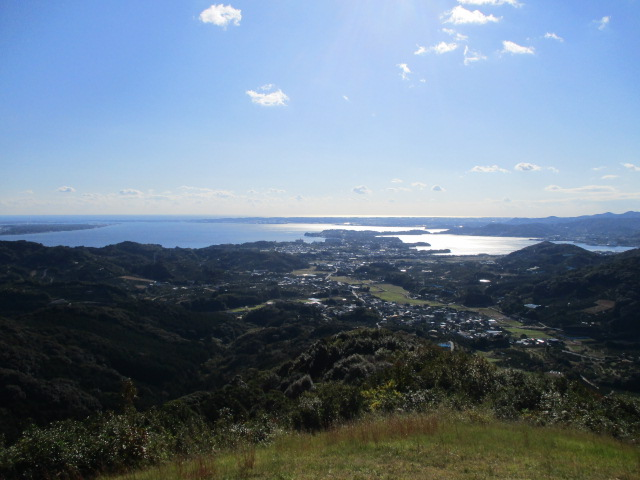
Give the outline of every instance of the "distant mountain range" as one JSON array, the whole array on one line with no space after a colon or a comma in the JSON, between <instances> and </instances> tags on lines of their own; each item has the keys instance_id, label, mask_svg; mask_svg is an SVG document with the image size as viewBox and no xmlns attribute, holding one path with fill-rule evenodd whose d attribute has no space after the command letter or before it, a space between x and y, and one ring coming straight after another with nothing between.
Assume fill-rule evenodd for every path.
<instances>
[{"instance_id":1,"label":"distant mountain range","mask_svg":"<svg viewBox=\"0 0 640 480\"><path fill-rule=\"evenodd\" d=\"M508 220L491 222L481 226L464 224L450 229L447 233L465 235L531 237L549 240L564 240L579 241L591 244L605 244L629 246L640 246L640 212L630 211L622 214L607 213L587 216L573 217L515 218Z\"/></svg>"},{"instance_id":2,"label":"distant mountain range","mask_svg":"<svg viewBox=\"0 0 640 480\"><path fill-rule=\"evenodd\" d=\"M622 214L606 213L574 217L516 218L482 217L455 218L451 217L260 217L209 219L198 220L207 223L247 223L270 224L306 223L315 224L322 223L338 225L421 227L436 229L448 229L447 234L519 237L530 237L545 240L575 241L600 245L640 246L640 212L630 211Z\"/></svg>"}]
</instances>

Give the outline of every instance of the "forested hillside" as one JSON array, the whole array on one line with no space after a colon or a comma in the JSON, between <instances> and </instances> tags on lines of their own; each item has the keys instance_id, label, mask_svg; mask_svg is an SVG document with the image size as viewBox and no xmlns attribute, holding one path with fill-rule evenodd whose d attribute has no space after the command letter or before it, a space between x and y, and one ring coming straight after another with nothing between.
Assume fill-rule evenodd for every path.
<instances>
[{"instance_id":1,"label":"forested hillside","mask_svg":"<svg viewBox=\"0 0 640 480\"><path fill-rule=\"evenodd\" d=\"M615 370L617 388L635 389L632 357L638 336L639 251L610 256L597 255L569 245L539 244L501 258L469 260L412 256L405 246L394 251L392 244L307 246L261 243L198 249L165 249L158 246L127 243L101 248L48 248L28 242L2 242L0 248L0 434L6 444L0 455L0 475L8 478L89 477L100 472L117 471L248 441L266 441L281 430L316 431L371 414L426 412L442 408L468 412L480 409L495 419L575 426L634 442L640 437L640 404L629 396L607 392L584 376L598 377L561 339L541 350L527 350L516 342L515 332L579 330L624 350ZM515 317L497 322L482 315L498 310ZM488 310L467 305L482 300L493 307ZM461 303L437 303L445 296Z\"/></svg>"}]
</instances>

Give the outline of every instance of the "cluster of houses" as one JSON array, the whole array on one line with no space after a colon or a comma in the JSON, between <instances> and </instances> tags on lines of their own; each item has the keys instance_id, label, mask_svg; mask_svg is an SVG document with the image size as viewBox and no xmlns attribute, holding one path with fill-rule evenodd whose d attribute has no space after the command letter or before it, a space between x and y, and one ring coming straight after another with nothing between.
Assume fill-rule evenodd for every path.
<instances>
[{"instance_id":1,"label":"cluster of houses","mask_svg":"<svg viewBox=\"0 0 640 480\"><path fill-rule=\"evenodd\" d=\"M355 278L357 269L382 258L393 259L394 245L384 244L380 247L385 251L373 251L371 245L360 246L325 243L310 243L298 241L276 244L275 249L280 252L308 256L313 259L314 271L300 274L278 274L266 271L247 272L255 283L275 283L283 289L296 292L296 297L308 297L308 303L318 305L327 321L361 307L365 307L376 311L380 317L379 327L410 327L436 339L463 341L492 340L510 340L523 347L536 347L554 345L558 340L552 339L530 338L511 340L509 333L500 327L497 321L473 311L444 306L434 306L412 302L392 302L383 300L370 291L366 283L355 285L339 281L344 276ZM172 295L182 301L187 299L194 293L203 294L206 290L215 291L215 286L192 285L188 289L183 287ZM403 249L402 258L407 259L407 251ZM199 290L191 292L185 290Z\"/></svg>"}]
</instances>

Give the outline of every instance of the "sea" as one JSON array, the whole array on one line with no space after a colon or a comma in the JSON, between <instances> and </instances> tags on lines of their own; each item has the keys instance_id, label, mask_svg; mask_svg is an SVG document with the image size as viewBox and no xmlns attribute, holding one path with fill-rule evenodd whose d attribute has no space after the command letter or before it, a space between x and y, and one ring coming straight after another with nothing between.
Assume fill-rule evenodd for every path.
<instances>
[{"instance_id":1,"label":"sea","mask_svg":"<svg viewBox=\"0 0 640 480\"><path fill-rule=\"evenodd\" d=\"M431 246L415 246L420 250L435 250L450 249L449 255L503 255L540 242L539 238L468 236L448 234L442 229L424 229L425 233L421 235L402 235L393 233L416 229L420 227L396 227L369 225L365 226L336 223L249 223L225 220L218 218L213 222L203 221L202 217L174 216L0 216L0 225L33 224L79 224L102 225L91 229L14 235L0 235L0 241L26 240L47 246L92 247L101 247L126 241L148 244L156 244L164 247L199 248L223 244L237 244L259 241L289 242L299 240L306 242L318 242L324 239L303 235L308 232L318 232L328 229L375 230L386 236L396 236L406 243L428 242ZM574 243L583 248L593 251L623 252L630 247L596 246Z\"/></svg>"}]
</instances>

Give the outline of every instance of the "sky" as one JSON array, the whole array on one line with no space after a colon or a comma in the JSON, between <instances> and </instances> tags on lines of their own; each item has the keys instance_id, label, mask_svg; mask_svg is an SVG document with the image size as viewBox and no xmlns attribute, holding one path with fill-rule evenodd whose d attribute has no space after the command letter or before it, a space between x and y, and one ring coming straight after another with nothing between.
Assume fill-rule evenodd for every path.
<instances>
[{"instance_id":1,"label":"sky","mask_svg":"<svg viewBox=\"0 0 640 480\"><path fill-rule=\"evenodd\" d=\"M196 0L63 0L0 0L0 214L172 214L254 216L376 215L384 216L570 216L640 209L640 0L232 0L230 4Z\"/></svg>"}]
</instances>

